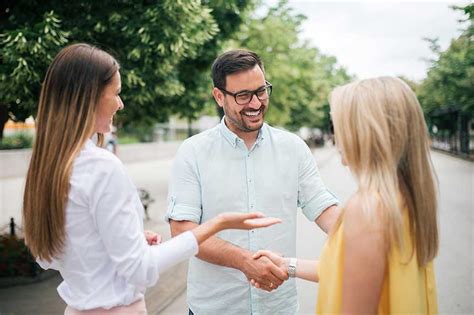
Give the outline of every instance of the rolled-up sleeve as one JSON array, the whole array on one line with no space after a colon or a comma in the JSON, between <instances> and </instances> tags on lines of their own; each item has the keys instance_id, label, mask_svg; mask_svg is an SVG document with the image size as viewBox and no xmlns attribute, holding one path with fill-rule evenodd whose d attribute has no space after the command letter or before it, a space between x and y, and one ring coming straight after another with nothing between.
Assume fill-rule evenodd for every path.
<instances>
[{"instance_id":1,"label":"rolled-up sleeve","mask_svg":"<svg viewBox=\"0 0 474 315\"><path fill-rule=\"evenodd\" d=\"M305 143L301 141L300 145L303 147L299 152L302 152L300 160L298 190L298 206L302 209L304 214L310 221L314 221L321 215L324 210L333 205L338 204L338 200L334 194L327 189L319 173L316 161L310 150Z\"/></svg>"},{"instance_id":2,"label":"rolled-up sleeve","mask_svg":"<svg viewBox=\"0 0 474 315\"><path fill-rule=\"evenodd\" d=\"M168 198L168 206L165 220L169 222L169 220L182 221L189 221L200 224L202 214L202 210L201 189L199 177L199 171L193 146L190 142L185 141L180 147L176 155L173 165L169 183Z\"/></svg>"}]
</instances>

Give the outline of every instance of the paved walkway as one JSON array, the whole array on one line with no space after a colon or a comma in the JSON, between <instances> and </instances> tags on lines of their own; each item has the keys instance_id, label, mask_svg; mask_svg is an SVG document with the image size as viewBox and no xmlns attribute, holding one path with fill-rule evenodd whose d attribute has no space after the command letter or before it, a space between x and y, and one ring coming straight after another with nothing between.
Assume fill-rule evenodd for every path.
<instances>
[{"instance_id":1,"label":"paved walkway","mask_svg":"<svg viewBox=\"0 0 474 315\"><path fill-rule=\"evenodd\" d=\"M473 314L474 308L472 303L474 295L473 286L474 267L473 258L474 248L473 229L474 163L468 162L433 151L433 159L440 183L440 253L435 262L440 314ZM137 186L149 190L155 201L149 208L151 219L146 225L169 238L169 229L167 224L162 221L166 205L166 194L170 168L177 144L166 147L158 147L159 155L137 156L137 151L146 151L145 147L137 147L130 153L127 148L121 148L127 170ZM56 288L60 281L60 277L54 277L36 284L0 289L0 315L13 314L62 314L65 306L57 295ZM183 264L161 279L157 286L147 291L147 304L151 314L186 314L185 290L186 266ZM339 156L333 147L317 148L314 153L320 167L320 173L328 188L338 195L343 204L355 189L355 184L349 170L341 166ZM325 234L299 214L298 219L297 256L307 258L317 258L326 238ZM297 282L299 294L300 310L299 314L314 314L317 292L317 284L302 281Z\"/></svg>"},{"instance_id":2,"label":"paved walkway","mask_svg":"<svg viewBox=\"0 0 474 315\"><path fill-rule=\"evenodd\" d=\"M163 219L166 208L167 185L171 164L179 143L170 143L140 144L120 147L119 156L124 162L128 172L137 187L147 189L154 200L148 210L151 219L145 222L145 228L155 231L163 236L166 241L170 236L168 224ZM58 273L52 277L37 283L6 288L0 288L0 315L13 314L17 315L28 314L63 314L65 305L58 295L56 289L62 279ZM186 285L187 261L169 270L166 274L162 275L158 285L147 290L146 299L149 314L158 314L179 295L185 291ZM2 196L9 196L1 200L2 207L9 208L10 213L14 213L18 218L24 182L24 177L16 176L10 176L5 178L0 178L0 187L3 192Z\"/></svg>"}]
</instances>

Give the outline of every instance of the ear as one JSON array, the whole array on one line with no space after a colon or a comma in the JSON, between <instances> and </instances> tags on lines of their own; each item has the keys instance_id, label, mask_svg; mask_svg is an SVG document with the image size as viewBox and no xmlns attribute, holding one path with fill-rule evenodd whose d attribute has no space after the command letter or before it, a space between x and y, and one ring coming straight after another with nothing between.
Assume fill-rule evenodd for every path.
<instances>
[{"instance_id":1,"label":"ear","mask_svg":"<svg viewBox=\"0 0 474 315\"><path fill-rule=\"evenodd\" d=\"M224 100L225 96L223 92L219 89L215 87L214 87L212 91L213 96L219 107L223 107L224 103Z\"/></svg>"}]
</instances>

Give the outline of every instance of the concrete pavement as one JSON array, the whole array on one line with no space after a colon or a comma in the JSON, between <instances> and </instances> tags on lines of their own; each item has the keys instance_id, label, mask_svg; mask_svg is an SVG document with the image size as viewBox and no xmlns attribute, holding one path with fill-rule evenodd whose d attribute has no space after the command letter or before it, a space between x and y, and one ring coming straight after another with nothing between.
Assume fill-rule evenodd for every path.
<instances>
[{"instance_id":1,"label":"concrete pavement","mask_svg":"<svg viewBox=\"0 0 474 315\"><path fill-rule=\"evenodd\" d=\"M128 145L119 148L119 156L124 163L129 174L137 187L147 189L154 200L148 210L151 219L145 222L145 229L153 230L162 235L165 240L170 238L169 228L163 219L166 209L167 184L172 160L180 142L173 142L169 143L159 143ZM45 280L31 284L4 288L0 288L0 315L13 314L17 315L24 314L63 314L65 305L56 292L56 288L63 279L57 274ZM160 278L158 285L147 290L146 299L149 314L161 314L163 309L186 289L187 261L172 268ZM21 158L15 173L11 169L7 176L0 177L0 204L2 208L2 213L14 216L19 224L22 196L24 184L24 175L26 168ZM22 156L28 154L23 152Z\"/></svg>"},{"instance_id":2,"label":"concrete pavement","mask_svg":"<svg viewBox=\"0 0 474 315\"><path fill-rule=\"evenodd\" d=\"M432 151L432 158L439 182L439 211L440 233L440 247L438 256L435 260L435 268L438 294L439 314L474 314L474 263L473 259L474 249L473 219L474 205L474 163L457 158L443 153ZM335 149L330 147L314 149L314 154L319 166L321 175L327 187L339 197L343 206L351 194L355 192L356 184L349 170L341 165L339 155ZM298 216L297 245L297 257L317 260L327 237L314 223L310 222L299 211ZM297 285L300 308L298 314L303 315L315 314L318 284L297 279ZM163 310L163 314L186 314L186 297L183 293L167 308Z\"/></svg>"},{"instance_id":3,"label":"concrete pavement","mask_svg":"<svg viewBox=\"0 0 474 315\"><path fill-rule=\"evenodd\" d=\"M437 172L440 184L440 251L435 263L438 292L439 309L441 314L472 314L474 310L472 302L473 298L474 268L473 259L474 247L472 218L474 189L474 163L462 160L436 152L432 152L433 161ZM168 237L169 229L167 224L163 222L163 215L166 208L166 194L170 168L177 144L165 148L159 147L152 149L160 151L160 156L152 155L145 159L139 159L137 151L147 151L138 147L128 153L127 147L120 148L125 160L131 158L125 164L130 175L137 186L148 190L156 201L149 208L151 219L147 225ZM9 314L59 314L65 309L55 290L60 279L53 279L33 285L0 289L0 315ZM149 290L147 294L147 302L150 312L161 304L160 314L186 314L185 289L186 266L182 266L169 280L162 279L158 286ZM321 175L328 188L337 194L343 204L355 190L356 186L349 170L341 165L339 155L333 147L317 148L314 153L319 165ZM298 212L297 256L304 258L317 258L327 236L314 225ZM314 314L317 292L317 284L298 280L298 285L300 308L299 314ZM156 290L163 286L174 294L166 301L162 300L165 294ZM173 289L170 284L177 285Z\"/></svg>"},{"instance_id":4,"label":"concrete pavement","mask_svg":"<svg viewBox=\"0 0 474 315\"><path fill-rule=\"evenodd\" d=\"M337 167L337 174L334 173L334 164L338 164L339 158L337 151L331 146L327 146L314 149L313 152L321 174L326 183L326 178L334 183L337 182L336 178L345 178L344 185L338 185L337 191L333 190L336 194L347 196L356 187L351 178L345 179L351 175L348 170L342 167ZM314 223L308 221L299 210L297 217L298 222L297 241L297 256L302 258L313 259L317 259L319 254L320 249L324 243L326 236ZM299 297L300 310L297 314L314 314L317 291L317 285L309 282L297 279L297 286ZM174 301L162 311L163 315L187 314L188 309L186 301L186 292L181 293L183 294L178 295Z\"/></svg>"},{"instance_id":5,"label":"concrete pavement","mask_svg":"<svg viewBox=\"0 0 474 315\"><path fill-rule=\"evenodd\" d=\"M432 151L432 159L439 182L439 210L440 246L438 256L434 262L436 274L439 310L439 314L474 314L474 263L473 259L474 247L473 229L474 195L474 163L451 156L443 153ZM325 163L320 163L320 173L327 187L339 197L343 205L357 187L348 169L341 165L339 155L335 154ZM297 255L303 258L317 259L327 236L299 214L297 241ZM317 294L317 285L309 282L298 280L300 308L299 314L314 314ZM317 149L315 155L318 160Z\"/></svg>"}]
</instances>

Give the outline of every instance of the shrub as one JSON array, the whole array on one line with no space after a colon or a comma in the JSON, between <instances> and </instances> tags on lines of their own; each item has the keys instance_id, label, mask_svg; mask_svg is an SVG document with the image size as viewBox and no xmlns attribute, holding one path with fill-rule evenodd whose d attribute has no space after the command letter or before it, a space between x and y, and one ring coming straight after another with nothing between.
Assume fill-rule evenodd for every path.
<instances>
[{"instance_id":1,"label":"shrub","mask_svg":"<svg viewBox=\"0 0 474 315\"><path fill-rule=\"evenodd\" d=\"M126 137L138 139L138 142L152 142L153 140L153 135L154 127L153 125L139 124L131 124L121 129L119 129L119 143L123 144L122 139Z\"/></svg>"},{"instance_id":2,"label":"shrub","mask_svg":"<svg viewBox=\"0 0 474 315\"><path fill-rule=\"evenodd\" d=\"M33 136L29 134L25 133L18 133L16 134L11 136L7 136L3 138L0 142L0 150L14 149L31 148L32 146L33 140Z\"/></svg>"},{"instance_id":3,"label":"shrub","mask_svg":"<svg viewBox=\"0 0 474 315\"><path fill-rule=\"evenodd\" d=\"M24 243L24 239L20 239L15 236L5 235L0 235L0 277L25 276L34 277L38 275L42 270L37 263Z\"/></svg>"}]
</instances>

